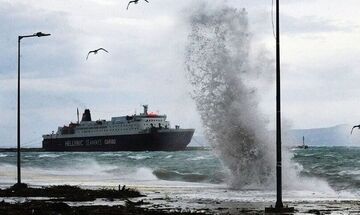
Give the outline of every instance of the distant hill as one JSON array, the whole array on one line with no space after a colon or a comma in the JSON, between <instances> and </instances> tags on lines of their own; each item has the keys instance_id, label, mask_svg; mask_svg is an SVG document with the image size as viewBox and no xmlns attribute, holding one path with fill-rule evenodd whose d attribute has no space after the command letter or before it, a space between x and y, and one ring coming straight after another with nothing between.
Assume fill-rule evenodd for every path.
<instances>
[{"instance_id":1,"label":"distant hill","mask_svg":"<svg viewBox=\"0 0 360 215\"><path fill-rule=\"evenodd\" d=\"M301 129L292 129L283 133L283 144L291 146L301 145L303 135L305 138L305 144L312 146L360 146L360 130L355 128L351 136L350 133L352 126L344 124L330 127L321 128ZM208 144L205 137L198 135L199 136L194 136L189 146L207 146Z\"/></svg>"},{"instance_id":2,"label":"distant hill","mask_svg":"<svg viewBox=\"0 0 360 215\"><path fill-rule=\"evenodd\" d=\"M284 139L286 145L301 145L303 135L305 138L305 144L311 146L342 146L355 145L360 142L360 132L354 129L353 135L350 136L351 126L343 124L344 125L339 125L331 127L322 128L302 129L293 129L288 131Z\"/></svg>"}]
</instances>

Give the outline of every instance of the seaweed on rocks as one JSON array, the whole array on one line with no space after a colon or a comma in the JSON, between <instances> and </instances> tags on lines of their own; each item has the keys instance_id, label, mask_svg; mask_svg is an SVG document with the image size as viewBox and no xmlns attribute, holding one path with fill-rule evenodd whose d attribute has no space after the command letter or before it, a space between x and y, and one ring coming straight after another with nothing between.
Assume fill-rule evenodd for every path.
<instances>
[{"instance_id":1,"label":"seaweed on rocks","mask_svg":"<svg viewBox=\"0 0 360 215\"><path fill-rule=\"evenodd\" d=\"M161 210L149 209L145 208L137 207L133 205L129 206L116 205L116 206L93 205L89 206L72 206L72 207L65 203L52 202L44 201L34 200L29 202L13 204L4 202L0 202L0 214L3 215L68 215L119 215L123 214L130 215L191 215L204 214L204 213L184 211L172 212Z\"/></svg>"},{"instance_id":2,"label":"seaweed on rocks","mask_svg":"<svg viewBox=\"0 0 360 215\"><path fill-rule=\"evenodd\" d=\"M115 190L117 189L87 189L81 188L77 186L63 185L56 186L52 186L39 188L28 187L23 189L15 189L12 187L5 189L0 189L0 197L50 197L59 198L64 201L93 201L98 198L115 199L124 199L136 197L140 197L144 196L138 191L134 189L130 188L125 188L125 186L121 189Z\"/></svg>"}]
</instances>

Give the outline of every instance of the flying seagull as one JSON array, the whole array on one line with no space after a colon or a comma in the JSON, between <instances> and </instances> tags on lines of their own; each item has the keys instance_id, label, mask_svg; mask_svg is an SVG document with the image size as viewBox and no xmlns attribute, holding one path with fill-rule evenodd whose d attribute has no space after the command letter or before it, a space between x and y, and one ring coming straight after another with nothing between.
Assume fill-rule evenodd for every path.
<instances>
[{"instance_id":1,"label":"flying seagull","mask_svg":"<svg viewBox=\"0 0 360 215\"><path fill-rule=\"evenodd\" d=\"M94 54L98 54L96 53L100 50L106 51L105 52L109 53L106 49L102 48L97 48L99 49L93 50L88 52L86 59L87 61L89 54L93 53Z\"/></svg>"},{"instance_id":2,"label":"flying seagull","mask_svg":"<svg viewBox=\"0 0 360 215\"><path fill-rule=\"evenodd\" d=\"M360 125L357 125L353 126L353 128L351 130L351 135L352 133L354 128L358 128L360 129Z\"/></svg>"},{"instance_id":3,"label":"flying seagull","mask_svg":"<svg viewBox=\"0 0 360 215\"><path fill-rule=\"evenodd\" d=\"M132 3L137 4L139 0L131 0L133 1L129 1L129 2L126 9L128 10L129 5ZM145 2L150 3L146 0L143 1L147 1Z\"/></svg>"}]
</instances>

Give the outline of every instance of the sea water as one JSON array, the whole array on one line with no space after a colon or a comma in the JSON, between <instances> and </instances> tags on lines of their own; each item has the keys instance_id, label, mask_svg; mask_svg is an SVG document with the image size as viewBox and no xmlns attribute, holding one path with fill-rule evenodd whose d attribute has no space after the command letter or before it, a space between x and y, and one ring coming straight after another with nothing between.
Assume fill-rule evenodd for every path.
<instances>
[{"instance_id":1,"label":"sea water","mask_svg":"<svg viewBox=\"0 0 360 215\"><path fill-rule=\"evenodd\" d=\"M227 189L226 181L228 172L219 160L210 149L201 149L172 152L22 152L22 181L34 185L68 184L90 186L115 186L122 184L144 187L189 187L189 193L195 187L205 187L204 190L216 187ZM307 149L295 149L291 151L292 159L300 168L298 179L306 178L315 178L328 184L333 193L345 193L356 196L360 194L360 148L356 147L311 147ZM4 187L14 184L16 180L16 152L0 152L0 185ZM286 181L287 170L283 168L283 177ZM302 186L298 191L304 191ZM323 190L326 194L329 190ZM270 191L275 188L269 187Z\"/></svg>"}]
</instances>

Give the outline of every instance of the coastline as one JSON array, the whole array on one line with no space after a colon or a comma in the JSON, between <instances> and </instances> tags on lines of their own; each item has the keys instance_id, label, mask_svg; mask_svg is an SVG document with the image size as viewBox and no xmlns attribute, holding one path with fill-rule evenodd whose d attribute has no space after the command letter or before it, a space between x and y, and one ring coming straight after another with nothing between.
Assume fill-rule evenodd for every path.
<instances>
[{"instance_id":1,"label":"coastline","mask_svg":"<svg viewBox=\"0 0 360 215\"><path fill-rule=\"evenodd\" d=\"M67 198L56 196L56 192L41 192L42 195L28 196L27 197L10 195L4 197L0 197L0 210L1 214L31 214L33 210L38 210L42 212L32 214L44 214L44 212L54 212L65 215L70 214L81 214L80 211L85 214L263 214L264 208L274 204L275 194L269 191L243 190L231 190L219 186L210 191L200 192L210 189L200 186L196 187L192 186L186 187L148 186L128 186L131 188L123 188L133 191L140 191L139 195L128 195L114 196L114 192L121 191L122 187L118 188L114 187L103 187L83 188L75 187L75 189L82 189L85 193L91 190L95 193L101 193L101 195L89 199ZM349 197L338 195L327 197L325 193L304 194L299 195L294 192L286 192L284 204L296 208L295 214L334 214L338 213L347 214L360 214L360 199L356 196ZM65 190L58 189L59 193L67 193L70 186L56 186ZM43 188L51 191L51 185ZM217 195L214 193L222 193L223 196ZM0 196L4 196L4 192L0 192ZM106 193L104 190L111 191Z\"/></svg>"},{"instance_id":2,"label":"coastline","mask_svg":"<svg viewBox=\"0 0 360 215\"><path fill-rule=\"evenodd\" d=\"M20 197L8 196L0 199L3 210L14 210L18 207L25 209L30 207L48 210L53 207L58 208L62 205L66 208L85 211L88 215L95 211L99 214L111 214L109 210L116 211L120 214L138 214L165 213L187 214L191 213L204 214L263 214L264 208L274 204L276 198L274 186L269 186L261 190L255 184L252 188L237 190L231 189L221 180L217 181L209 180L218 177L220 165L211 152L204 150L197 151L193 149L189 151L179 152L117 152L81 153L27 152L22 154L24 160L22 170L24 182L36 188L67 184L93 190L110 189L118 190L119 184L135 189L146 196L123 199L98 197L94 199L85 201L70 201L63 199L56 201L49 194L42 197ZM359 192L356 183L357 170L348 165L349 171L343 166L339 169L339 163L333 160L341 160L344 164L358 162L358 157L352 155L358 154L358 149L311 148L307 150L298 150L295 157L300 164L304 164L305 170L319 170L311 174L320 174L318 179L310 180L305 175L284 188L283 196L285 205L293 207L298 211L294 214L360 214ZM16 154L12 152L1 153L1 178L0 188L7 188L14 184L16 177ZM326 162L319 162L318 157L324 158ZM326 181L332 182L331 187ZM292 178L286 176L286 181ZM335 182L334 179L342 179ZM6 212L0 214L11 214ZM343 188L348 185L348 189Z\"/></svg>"}]
</instances>

